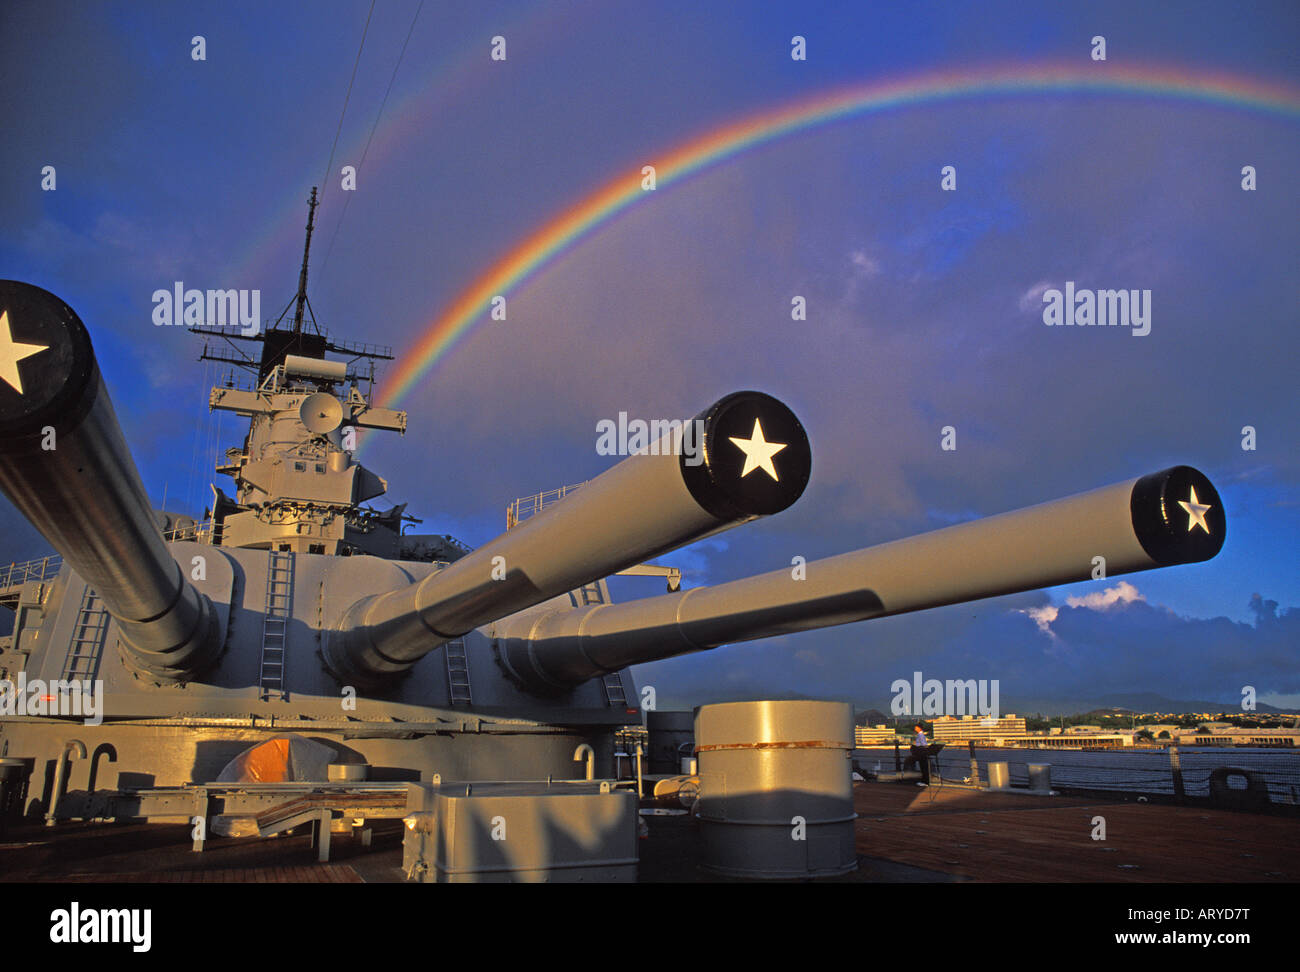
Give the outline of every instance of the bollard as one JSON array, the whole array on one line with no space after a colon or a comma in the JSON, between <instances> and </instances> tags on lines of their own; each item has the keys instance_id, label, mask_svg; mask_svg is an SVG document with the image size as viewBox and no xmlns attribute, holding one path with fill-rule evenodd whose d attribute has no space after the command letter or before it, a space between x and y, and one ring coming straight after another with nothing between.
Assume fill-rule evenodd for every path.
<instances>
[{"instance_id":1,"label":"bollard","mask_svg":"<svg viewBox=\"0 0 1300 972\"><path fill-rule=\"evenodd\" d=\"M1009 777L1009 765L1006 761L988 762L989 790L1006 790L1010 788Z\"/></svg>"},{"instance_id":2,"label":"bollard","mask_svg":"<svg viewBox=\"0 0 1300 972\"><path fill-rule=\"evenodd\" d=\"M974 739L968 742L970 766L970 781L972 786L979 786L979 782L978 765L976 755Z\"/></svg>"},{"instance_id":3,"label":"bollard","mask_svg":"<svg viewBox=\"0 0 1300 972\"><path fill-rule=\"evenodd\" d=\"M1050 777L1051 764L1029 763L1027 767L1030 792L1038 794L1050 795L1051 790Z\"/></svg>"}]
</instances>

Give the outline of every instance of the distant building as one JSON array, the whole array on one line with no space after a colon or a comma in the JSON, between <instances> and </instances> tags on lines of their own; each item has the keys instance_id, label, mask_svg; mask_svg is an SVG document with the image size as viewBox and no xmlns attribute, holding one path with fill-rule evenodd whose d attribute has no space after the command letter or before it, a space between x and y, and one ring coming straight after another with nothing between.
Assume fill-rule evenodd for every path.
<instances>
[{"instance_id":1,"label":"distant building","mask_svg":"<svg viewBox=\"0 0 1300 972\"><path fill-rule=\"evenodd\" d=\"M1132 732L1106 732L1102 731L1072 732L1067 731L1063 733L1055 732L1048 735L1033 735L1025 741L1027 745L1034 748L1063 749L1117 749L1133 746L1134 736Z\"/></svg>"},{"instance_id":2,"label":"distant building","mask_svg":"<svg viewBox=\"0 0 1300 972\"><path fill-rule=\"evenodd\" d=\"M1145 724L1136 726L1137 731L1147 730L1151 733L1152 737L1157 737L1162 732L1167 732L1172 737L1184 730L1179 725L1171 723L1159 723L1155 724Z\"/></svg>"},{"instance_id":3,"label":"distant building","mask_svg":"<svg viewBox=\"0 0 1300 972\"><path fill-rule=\"evenodd\" d=\"M1028 732L1025 718L1010 714L1001 718L970 716L957 717L941 716L933 719L933 741L947 743L973 741L980 743L998 745L1027 738Z\"/></svg>"},{"instance_id":4,"label":"distant building","mask_svg":"<svg viewBox=\"0 0 1300 972\"><path fill-rule=\"evenodd\" d=\"M855 727L855 746L859 748L892 744L896 735L895 730L886 725L877 725L872 727L860 726Z\"/></svg>"},{"instance_id":5,"label":"distant building","mask_svg":"<svg viewBox=\"0 0 1300 972\"><path fill-rule=\"evenodd\" d=\"M1300 729L1279 729L1232 728L1228 729L1214 729L1210 734L1194 730L1179 730L1175 735L1177 742L1183 745L1212 746L1217 745L1229 745L1294 748L1300 745Z\"/></svg>"}]
</instances>

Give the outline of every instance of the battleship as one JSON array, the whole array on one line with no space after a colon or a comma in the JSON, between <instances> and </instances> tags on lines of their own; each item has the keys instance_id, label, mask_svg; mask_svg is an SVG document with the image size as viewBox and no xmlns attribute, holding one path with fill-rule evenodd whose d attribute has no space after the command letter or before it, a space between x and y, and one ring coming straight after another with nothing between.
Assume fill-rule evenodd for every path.
<instances>
[{"instance_id":1,"label":"battleship","mask_svg":"<svg viewBox=\"0 0 1300 972\"><path fill-rule=\"evenodd\" d=\"M408 415L374 400L375 368L393 357L392 349L334 339L317 325L306 293L316 195L312 192L298 291L276 323L255 334L196 324L204 356L246 373L210 389L209 407L247 420L245 436L215 468L234 483L201 514L152 509L96 362L90 330L60 297L26 282L0 281L0 489L52 546L50 557L0 568L0 602L13 611L12 633L0 640L2 811L9 826L41 824L52 833L86 827L192 825L194 849L309 827L321 861L328 861L330 833L380 820L401 821L404 876L410 880L636 880L644 752L624 742L644 717L631 667L691 652L726 651L743 665L743 642L1096 578L1208 560L1223 547L1226 519L1220 494L1202 472L1180 465L1031 507L715 586L680 589L680 573L653 561L691 542L782 512L798 500L813 474L810 435L788 406L761 391L738 391L703 407L693 419L584 484L511 506L505 533L476 549L447 535L413 534L405 504L381 513L366 504L388 491L388 482L355 458L357 432L408 434ZM851 707L841 703L787 701L705 705L685 721L688 761L659 774L664 793L698 819L713 873L743 877L835 876L854 869ZM613 604L607 580L620 572L667 578L666 594ZM807 822L808 839L788 840L790 819Z\"/></svg>"}]
</instances>

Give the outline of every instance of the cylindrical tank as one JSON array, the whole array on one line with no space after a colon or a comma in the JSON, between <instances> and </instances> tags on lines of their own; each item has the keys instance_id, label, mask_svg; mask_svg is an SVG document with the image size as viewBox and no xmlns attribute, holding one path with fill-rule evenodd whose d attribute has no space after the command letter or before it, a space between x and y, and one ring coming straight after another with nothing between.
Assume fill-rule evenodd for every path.
<instances>
[{"instance_id":1,"label":"cylindrical tank","mask_svg":"<svg viewBox=\"0 0 1300 972\"><path fill-rule=\"evenodd\" d=\"M327 782L358 782L367 780L369 768L368 764L362 763L332 763L327 765Z\"/></svg>"},{"instance_id":2,"label":"cylindrical tank","mask_svg":"<svg viewBox=\"0 0 1300 972\"><path fill-rule=\"evenodd\" d=\"M811 457L806 433L790 409L769 395L745 390L728 395L686 423L679 422L625 460L544 511L424 579L397 590L360 599L343 613L322 652L330 671L349 684L371 685L401 674L444 641L600 579L682 545L756 518L784 510L801 495L810 475ZM507 650L500 661L520 679L535 672L530 659L512 657ZM569 682L555 681L548 687L567 691Z\"/></svg>"},{"instance_id":3,"label":"cylindrical tank","mask_svg":"<svg viewBox=\"0 0 1300 972\"><path fill-rule=\"evenodd\" d=\"M183 680L204 670L219 654L219 623L208 599L190 584L167 549L103 383L87 330L74 311L54 294L17 281L0 281L0 340L8 348L0 363L0 489L95 591L118 624L129 666L160 679Z\"/></svg>"},{"instance_id":4,"label":"cylindrical tank","mask_svg":"<svg viewBox=\"0 0 1300 972\"><path fill-rule=\"evenodd\" d=\"M715 873L746 878L802 878L842 874L856 869L851 758L854 743L853 706L847 703L791 700L724 703L701 706L695 715L700 787L697 809L704 849L704 866Z\"/></svg>"},{"instance_id":5,"label":"cylindrical tank","mask_svg":"<svg viewBox=\"0 0 1300 972\"><path fill-rule=\"evenodd\" d=\"M651 710L646 715L649 755L649 772L653 774L672 774L686 772L681 767L681 758L693 755L694 730L695 716L693 711ZM685 753L682 749L683 744L691 746L691 752Z\"/></svg>"}]
</instances>

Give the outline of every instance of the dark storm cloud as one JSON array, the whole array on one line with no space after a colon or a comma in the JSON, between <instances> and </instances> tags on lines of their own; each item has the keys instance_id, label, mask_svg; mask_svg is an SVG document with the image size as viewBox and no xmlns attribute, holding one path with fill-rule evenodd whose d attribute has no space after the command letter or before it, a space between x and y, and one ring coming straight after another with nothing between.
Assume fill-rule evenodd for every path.
<instances>
[{"instance_id":1,"label":"dark storm cloud","mask_svg":"<svg viewBox=\"0 0 1300 972\"><path fill-rule=\"evenodd\" d=\"M1024 699L1103 702L1108 697L1154 690L1167 697L1241 703L1243 687L1252 686L1257 695L1294 695L1300 688L1295 662L1295 646L1300 640L1300 608L1276 611L1277 602L1255 599L1256 623L1184 617L1139 599L1104 608L1062 606L1046 631L1017 606L1043 600L1041 595L1023 595L977 605L946 608L921 615L871 622L765 642L734 645L637 668L638 684L654 685L661 708L686 707L715 699L759 698L774 692L853 700L862 705L881 706L892 698L891 684L897 678L911 680L914 670L936 679L998 679L1002 700Z\"/></svg>"}]
</instances>

